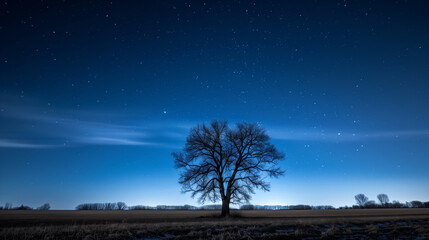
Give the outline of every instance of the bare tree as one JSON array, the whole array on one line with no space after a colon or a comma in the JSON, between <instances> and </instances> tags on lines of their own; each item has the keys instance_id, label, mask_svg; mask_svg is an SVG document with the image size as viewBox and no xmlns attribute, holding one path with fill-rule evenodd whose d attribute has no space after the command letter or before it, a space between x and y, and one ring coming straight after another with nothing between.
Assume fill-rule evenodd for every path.
<instances>
[{"instance_id":1,"label":"bare tree","mask_svg":"<svg viewBox=\"0 0 429 240\"><path fill-rule=\"evenodd\" d=\"M279 161L284 159L284 154L278 151L273 144L269 143L269 138L264 129L258 125L253 123L241 123L237 124L235 129L230 129L226 121L212 121L210 125L202 124L192 128L186 142L185 146L181 152L171 153L175 159L175 167L181 170L179 182L182 186L182 192L188 192L192 193L192 197L199 196L198 200L201 204L208 200L214 202L222 200L222 209L221 216L229 216L230 212L229 203L236 204L245 202L248 203L255 189L261 189L265 191L269 191L270 186L265 177L278 177L284 173L278 166Z\"/></svg>"},{"instance_id":2,"label":"bare tree","mask_svg":"<svg viewBox=\"0 0 429 240\"><path fill-rule=\"evenodd\" d=\"M123 202L117 202L117 209L120 210L125 210L126 208L126 204Z\"/></svg>"},{"instance_id":3,"label":"bare tree","mask_svg":"<svg viewBox=\"0 0 429 240\"><path fill-rule=\"evenodd\" d=\"M385 194L378 194L377 197L380 203L383 207L387 206L387 205L389 202L389 197Z\"/></svg>"},{"instance_id":4,"label":"bare tree","mask_svg":"<svg viewBox=\"0 0 429 240\"><path fill-rule=\"evenodd\" d=\"M11 210L12 208L12 203L5 203L4 209L7 210Z\"/></svg>"},{"instance_id":5,"label":"bare tree","mask_svg":"<svg viewBox=\"0 0 429 240\"><path fill-rule=\"evenodd\" d=\"M355 197L355 199L358 205L362 208L365 206L368 201L368 198L363 194L357 194Z\"/></svg>"},{"instance_id":6,"label":"bare tree","mask_svg":"<svg viewBox=\"0 0 429 240\"><path fill-rule=\"evenodd\" d=\"M116 203L106 203L102 204L105 205L101 208L104 210L116 210L117 208L117 207Z\"/></svg>"}]
</instances>

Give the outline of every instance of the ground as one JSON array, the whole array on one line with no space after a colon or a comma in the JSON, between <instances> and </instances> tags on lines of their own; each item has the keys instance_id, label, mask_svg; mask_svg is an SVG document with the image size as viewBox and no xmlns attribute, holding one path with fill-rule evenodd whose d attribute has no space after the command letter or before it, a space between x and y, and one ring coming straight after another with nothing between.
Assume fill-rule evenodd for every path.
<instances>
[{"instance_id":1,"label":"ground","mask_svg":"<svg viewBox=\"0 0 429 240\"><path fill-rule=\"evenodd\" d=\"M244 211L240 210L232 211L232 217L226 219L218 218L219 211L156 211L152 210L134 211L11 211L0 211L0 239L286 239L429 239L429 209L349 209L347 210L292 210L270 211Z\"/></svg>"}]
</instances>

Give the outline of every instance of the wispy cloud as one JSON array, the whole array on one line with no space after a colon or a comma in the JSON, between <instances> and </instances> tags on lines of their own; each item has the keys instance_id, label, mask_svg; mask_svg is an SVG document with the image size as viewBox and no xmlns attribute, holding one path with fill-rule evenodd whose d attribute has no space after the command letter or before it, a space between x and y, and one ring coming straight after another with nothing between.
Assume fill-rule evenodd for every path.
<instances>
[{"instance_id":1,"label":"wispy cloud","mask_svg":"<svg viewBox=\"0 0 429 240\"><path fill-rule=\"evenodd\" d=\"M171 148L180 148L188 133L188 129L193 126L195 122L175 122L141 121L141 116L135 115L123 115L112 112L90 111L75 111L64 109L54 109L27 104L13 104L17 101L0 101L0 132L2 133L0 141L0 148L51 148L68 146L99 145L147 146ZM358 131L327 129L310 129L286 127L267 127L268 133L273 139L296 141L309 141L342 142L378 139L392 139L404 137L420 137L429 136L429 130L374 131Z\"/></svg>"},{"instance_id":2,"label":"wispy cloud","mask_svg":"<svg viewBox=\"0 0 429 240\"><path fill-rule=\"evenodd\" d=\"M20 142L8 140L6 139L0 139L0 147L3 148L52 148L57 146L52 145L40 144L32 144Z\"/></svg>"},{"instance_id":3,"label":"wispy cloud","mask_svg":"<svg viewBox=\"0 0 429 240\"><path fill-rule=\"evenodd\" d=\"M153 145L153 143L148 142L136 141L123 138L119 138L99 137L95 137L91 138L86 137L88 138L83 138L82 137L81 142L92 144L107 145L136 145L134 146L143 145Z\"/></svg>"},{"instance_id":4,"label":"wispy cloud","mask_svg":"<svg viewBox=\"0 0 429 240\"><path fill-rule=\"evenodd\" d=\"M185 138L187 129L180 124L165 122L138 121L138 117L126 116L111 113L104 115L95 111L90 112L61 110L60 108L50 112L43 108L26 105L10 104L2 104L1 121L7 122L9 126L13 126L12 129L8 129L8 136L2 136L3 140L0 140L0 147L5 148L42 148L68 146L91 145L117 145L140 146L151 146L171 148L178 146L177 142ZM132 121L124 121L123 118L130 119L135 119ZM0 126L0 130L7 131L4 129ZM33 141L37 138L37 142Z\"/></svg>"},{"instance_id":5,"label":"wispy cloud","mask_svg":"<svg viewBox=\"0 0 429 240\"><path fill-rule=\"evenodd\" d=\"M305 141L328 141L332 142L355 141L377 139L394 139L402 137L422 137L429 136L429 130L418 130L396 131L365 131L361 132L357 131L329 130L316 130L294 129L294 130L282 128L270 128L268 132L270 136L274 139L284 140Z\"/></svg>"}]
</instances>

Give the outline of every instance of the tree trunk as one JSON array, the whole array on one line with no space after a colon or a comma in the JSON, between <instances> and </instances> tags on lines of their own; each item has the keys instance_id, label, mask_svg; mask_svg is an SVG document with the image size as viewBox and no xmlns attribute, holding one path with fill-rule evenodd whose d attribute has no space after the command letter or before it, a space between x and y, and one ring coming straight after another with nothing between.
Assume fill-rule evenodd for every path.
<instances>
[{"instance_id":1,"label":"tree trunk","mask_svg":"<svg viewBox=\"0 0 429 240\"><path fill-rule=\"evenodd\" d=\"M221 217L229 217L230 215L230 209L229 205L230 203L229 198L225 197L222 201L222 208Z\"/></svg>"}]
</instances>

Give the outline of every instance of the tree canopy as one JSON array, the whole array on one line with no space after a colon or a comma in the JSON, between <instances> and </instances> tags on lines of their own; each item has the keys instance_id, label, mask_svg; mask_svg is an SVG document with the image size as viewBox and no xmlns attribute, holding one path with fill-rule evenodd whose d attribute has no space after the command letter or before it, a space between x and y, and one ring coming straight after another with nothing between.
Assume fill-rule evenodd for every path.
<instances>
[{"instance_id":1,"label":"tree canopy","mask_svg":"<svg viewBox=\"0 0 429 240\"><path fill-rule=\"evenodd\" d=\"M185 146L182 151L172 153L175 160L175 167L181 170L179 182L182 186L182 191L191 193L193 198L197 196L200 203L208 201L215 202L222 200L222 216L229 216L229 203L238 204L236 203L248 202L251 198L251 194L255 194L255 189L260 189L265 191L269 191L271 185L266 181L268 177L278 177L284 173L279 166L279 161L284 159L284 154L278 151L274 145L269 141L269 137L264 129L256 123L238 123L235 128L229 128L227 121L212 121L209 125L203 124L198 125L192 128L186 140Z\"/></svg>"}]
</instances>

